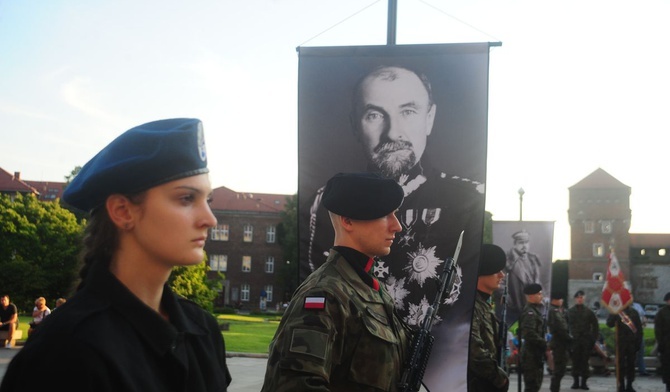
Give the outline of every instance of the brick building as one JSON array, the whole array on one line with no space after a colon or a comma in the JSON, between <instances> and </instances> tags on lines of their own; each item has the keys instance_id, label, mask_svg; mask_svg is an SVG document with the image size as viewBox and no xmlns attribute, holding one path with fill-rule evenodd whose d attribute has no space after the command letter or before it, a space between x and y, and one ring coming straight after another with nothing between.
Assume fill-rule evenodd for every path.
<instances>
[{"instance_id":1,"label":"brick building","mask_svg":"<svg viewBox=\"0 0 670 392\"><path fill-rule=\"evenodd\" d=\"M657 234L629 233L631 218L630 200L631 188L599 168L569 189L569 207L568 214L571 233L571 258L568 262L568 296L580 289L584 291L591 306L600 300L608 268L610 250L614 251L625 275L629 282L636 301L643 304L652 303L662 303L663 295L670 290L670 279L659 279L663 276L670 276L670 256L667 252L670 247L670 234Z\"/></svg>"},{"instance_id":2,"label":"brick building","mask_svg":"<svg viewBox=\"0 0 670 392\"><path fill-rule=\"evenodd\" d=\"M225 187L214 188L211 207L218 221L217 226L210 231L210 237L205 246L211 269L209 273L211 278L216 278L219 271L225 275L224 286L220 296L215 300L215 306L230 306L253 310L261 308L262 295L265 294L265 304L268 309L274 309L284 296L278 284L278 269L283 263L282 249L277 241L277 230L288 195L235 192Z\"/></svg>"}]
</instances>

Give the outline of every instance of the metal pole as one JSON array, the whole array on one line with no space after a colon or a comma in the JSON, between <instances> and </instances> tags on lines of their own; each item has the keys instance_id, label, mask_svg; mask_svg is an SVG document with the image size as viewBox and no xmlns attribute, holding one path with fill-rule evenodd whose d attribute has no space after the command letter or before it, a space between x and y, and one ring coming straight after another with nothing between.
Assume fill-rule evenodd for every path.
<instances>
[{"instance_id":1,"label":"metal pole","mask_svg":"<svg viewBox=\"0 0 670 392\"><path fill-rule=\"evenodd\" d=\"M519 221L523 221L523 196L525 192L523 189L524 188L519 188L518 192L519 194L520 207L519 212Z\"/></svg>"},{"instance_id":2,"label":"metal pole","mask_svg":"<svg viewBox=\"0 0 670 392\"><path fill-rule=\"evenodd\" d=\"M387 45L396 45L396 32L397 10L397 0L388 0L388 12L387 35Z\"/></svg>"}]
</instances>

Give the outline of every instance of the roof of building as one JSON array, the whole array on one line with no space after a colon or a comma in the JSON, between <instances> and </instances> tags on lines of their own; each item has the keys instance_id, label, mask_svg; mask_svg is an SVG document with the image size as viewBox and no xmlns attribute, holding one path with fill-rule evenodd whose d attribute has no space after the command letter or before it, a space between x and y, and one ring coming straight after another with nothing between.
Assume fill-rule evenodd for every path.
<instances>
[{"instance_id":1,"label":"roof of building","mask_svg":"<svg viewBox=\"0 0 670 392\"><path fill-rule=\"evenodd\" d=\"M630 187L624 184L601 168L599 168L574 185L568 189L630 189Z\"/></svg>"},{"instance_id":2,"label":"roof of building","mask_svg":"<svg viewBox=\"0 0 670 392\"><path fill-rule=\"evenodd\" d=\"M42 181L38 181L24 180L25 183L37 190L40 194L40 199L43 200L47 199L51 200L55 200L57 198L61 198L63 192L65 188L66 182Z\"/></svg>"},{"instance_id":3,"label":"roof of building","mask_svg":"<svg viewBox=\"0 0 670 392\"><path fill-rule=\"evenodd\" d=\"M630 247L639 248L665 248L670 247L670 233L629 233L630 243Z\"/></svg>"},{"instance_id":4,"label":"roof of building","mask_svg":"<svg viewBox=\"0 0 670 392\"><path fill-rule=\"evenodd\" d=\"M13 175L1 168L0 169L0 193L28 193L39 194L38 190L37 190L24 181L20 179L20 172L15 172Z\"/></svg>"},{"instance_id":5,"label":"roof of building","mask_svg":"<svg viewBox=\"0 0 670 392\"><path fill-rule=\"evenodd\" d=\"M220 187L213 190L213 200L210 207L214 210L241 211L252 212L270 212L277 213L284 210L287 200L290 195L258 193L241 192L237 192L225 187Z\"/></svg>"}]
</instances>

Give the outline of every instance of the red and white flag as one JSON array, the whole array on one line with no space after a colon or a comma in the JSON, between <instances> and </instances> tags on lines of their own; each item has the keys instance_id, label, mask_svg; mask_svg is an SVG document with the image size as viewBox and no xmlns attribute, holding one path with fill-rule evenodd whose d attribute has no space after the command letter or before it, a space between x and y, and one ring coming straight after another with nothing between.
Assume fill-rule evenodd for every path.
<instances>
[{"instance_id":1,"label":"red and white flag","mask_svg":"<svg viewBox=\"0 0 670 392\"><path fill-rule=\"evenodd\" d=\"M609 262L606 280L602 293L601 303L606 307L611 314L618 314L624 309L632 303L632 297L630 291L625 283L625 278L615 254L611 251L609 258Z\"/></svg>"}]
</instances>

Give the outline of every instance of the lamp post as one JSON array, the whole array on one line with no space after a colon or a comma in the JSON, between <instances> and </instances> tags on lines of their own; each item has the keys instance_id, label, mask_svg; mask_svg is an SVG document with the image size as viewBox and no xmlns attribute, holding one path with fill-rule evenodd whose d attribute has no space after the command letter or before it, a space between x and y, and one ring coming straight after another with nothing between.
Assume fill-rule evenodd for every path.
<instances>
[{"instance_id":1,"label":"lamp post","mask_svg":"<svg viewBox=\"0 0 670 392\"><path fill-rule=\"evenodd\" d=\"M519 221L522 221L523 219L523 196L525 192L523 188L519 188L518 192L519 196L520 207L519 212Z\"/></svg>"}]
</instances>

